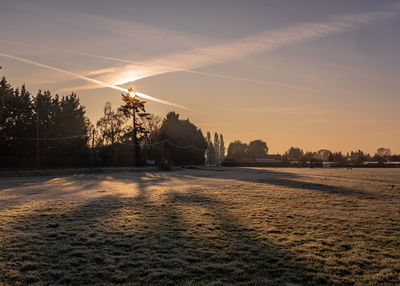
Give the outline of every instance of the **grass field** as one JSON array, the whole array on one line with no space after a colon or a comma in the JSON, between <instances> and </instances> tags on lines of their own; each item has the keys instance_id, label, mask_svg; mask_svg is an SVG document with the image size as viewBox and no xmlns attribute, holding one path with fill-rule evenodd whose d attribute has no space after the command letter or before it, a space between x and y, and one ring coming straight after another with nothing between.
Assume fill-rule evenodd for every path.
<instances>
[{"instance_id":1,"label":"grass field","mask_svg":"<svg viewBox=\"0 0 400 286\"><path fill-rule=\"evenodd\" d=\"M272 169L222 168L213 170L190 169L168 172L126 172L53 177L49 176L0 178L0 284L8 285L31 284L61 284L84 285L99 284L198 285L209 284L296 285L300 284L377 285L400 285L400 169Z\"/></svg>"}]
</instances>

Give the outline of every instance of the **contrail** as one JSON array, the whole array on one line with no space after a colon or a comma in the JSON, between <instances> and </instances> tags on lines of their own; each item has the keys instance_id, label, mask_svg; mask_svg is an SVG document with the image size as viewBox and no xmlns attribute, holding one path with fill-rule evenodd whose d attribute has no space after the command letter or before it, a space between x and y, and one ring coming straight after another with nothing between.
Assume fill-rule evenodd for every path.
<instances>
[{"instance_id":1,"label":"contrail","mask_svg":"<svg viewBox=\"0 0 400 286\"><path fill-rule=\"evenodd\" d=\"M99 55L74 51L65 49L56 48L45 46L28 43L21 42L17 41L1 40L0 38L0 43L2 43L16 45L28 47L41 49L45 49L62 52L71 54L76 55L90 57L109 60L111 61L115 61L135 64L136 62L119 58L114 57L110 57Z\"/></svg>"},{"instance_id":2,"label":"contrail","mask_svg":"<svg viewBox=\"0 0 400 286\"><path fill-rule=\"evenodd\" d=\"M104 56L100 55L80 52L64 49L43 46L15 41L1 40L0 38L0 43L3 43L17 45L36 48L52 50L71 54L75 55L95 58L109 60L111 61L127 63L137 65L143 65L143 62L137 62L132 60L115 57ZM263 84L274 85L293 88L310 90L310 88L289 84L272 81L260 80L248 78L238 77L232 76L216 73L203 72L194 70L186 70L182 69L176 71L208 76L213 77L236 80L252 82ZM95 72L91 74L96 74Z\"/></svg>"},{"instance_id":3,"label":"contrail","mask_svg":"<svg viewBox=\"0 0 400 286\"><path fill-rule=\"evenodd\" d=\"M109 84L105 82L87 77L79 74L48 65L44 64L24 58L0 52L0 56L1 56L19 61L33 65L43 68L67 74L73 77L81 79L101 86L106 87L124 92L129 94L129 90L115 85ZM192 110L184 106L160 99L138 92L135 92L136 95L145 99L161 103L163 104L180 108L187 110Z\"/></svg>"},{"instance_id":4,"label":"contrail","mask_svg":"<svg viewBox=\"0 0 400 286\"><path fill-rule=\"evenodd\" d=\"M337 16L323 22L309 23L301 23L281 29L263 32L235 40L211 46L192 49L186 52L166 55L135 63L93 71L90 75L96 75L99 79L121 85L151 76L172 72L181 71L192 71L198 68L228 61L241 59L249 55L254 54L274 51L282 47L294 44L300 42L360 28L360 27L377 22L396 17L400 14L400 4L395 4L375 12L370 12ZM78 88L86 88L82 86Z\"/></svg>"},{"instance_id":5,"label":"contrail","mask_svg":"<svg viewBox=\"0 0 400 286\"><path fill-rule=\"evenodd\" d=\"M277 82L271 81L259 80L255 79L238 77L214 73L204 72L191 70L186 72L202 75L215 77L227 79L238 80L252 82L264 84L276 85L279 86L295 88L297 89L312 90L311 88L304 87L295 85Z\"/></svg>"},{"instance_id":6,"label":"contrail","mask_svg":"<svg viewBox=\"0 0 400 286\"><path fill-rule=\"evenodd\" d=\"M72 52L76 54L117 61L126 62L127 65L100 69L90 72L89 75L96 76L97 80L79 75L79 77L88 81L97 84L94 86L106 86L108 87L121 85L151 76L173 72L188 72L233 79L257 81L258 80L245 79L222 75L199 72L195 71L195 69L232 60L237 60L253 54L275 51L281 47L308 40L350 30L353 30L372 23L392 18L398 16L400 12L400 4L398 3L379 11L338 16L326 21L314 23L302 23L293 25L286 28L263 32L243 38L211 46L193 49L186 52L167 55L136 62L113 57L106 57L89 54ZM93 89L93 85L76 86L75 89ZM101 84L106 82L110 82L113 84ZM265 81L264 83L274 83ZM281 84L286 86L290 85Z\"/></svg>"}]
</instances>

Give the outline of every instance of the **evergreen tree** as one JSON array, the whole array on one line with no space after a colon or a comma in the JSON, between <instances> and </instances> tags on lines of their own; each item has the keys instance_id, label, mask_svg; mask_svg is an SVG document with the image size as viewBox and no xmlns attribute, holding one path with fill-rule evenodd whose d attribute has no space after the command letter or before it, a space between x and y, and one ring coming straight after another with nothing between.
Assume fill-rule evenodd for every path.
<instances>
[{"instance_id":1,"label":"evergreen tree","mask_svg":"<svg viewBox=\"0 0 400 286\"><path fill-rule=\"evenodd\" d=\"M1 104L0 115L0 166L34 167L39 152L41 166L68 166L84 164L87 153L87 133L89 122L85 115L84 107L80 105L78 98L75 93L60 99L57 95L53 97L49 91L39 91L37 95L33 97L24 87L13 89L3 77L0 83L0 100Z\"/></svg>"},{"instance_id":2,"label":"evergreen tree","mask_svg":"<svg viewBox=\"0 0 400 286\"><path fill-rule=\"evenodd\" d=\"M50 91L40 92L33 98L33 107L35 114L34 119L36 127L35 136L40 137L39 146L40 162L41 166L74 166L82 164L87 164L88 150L87 142L89 138L88 134L89 124L88 120L85 115L85 108L81 106L77 95L73 93L60 99L58 95L52 96ZM39 143L35 141L35 144Z\"/></svg>"},{"instance_id":3,"label":"evergreen tree","mask_svg":"<svg viewBox=\"0 0 400 286\"><path fill-rule=\"evenodd\" d=\"M206 164L208 165L212 165L213 163L214 151L214 147L212 141L210 132L207 132L206 143L207 141L206 158Z\"/></svg>"},{"instance_id":4,"label":"evergreen tree","mask_svg":"<svg viewBox=\"0 0 400 286\"><path fill-rule=\"evenodd\" d=\"M3 166L24 166L25 163L31 161L31 159L26 158L33 155L32 141L22 139L24 138L31 137L34 135L32 128L32 117L33 113L32 108L32 103L29 92L26 91L25 86L22 86L21 90L12 88L3 76L0 82L0 101L1 105L0 114L0 164Z\"/></svg>"},{"instance_id":5,"label":"evergreen tree","mask_svg":"<svg viewBox=\"0 0 400 286\"><path fill-rule=\"evenodd\" d=\"M217 132L215 132L214 137L214 151L215 149L214 156L214 164L219 165L220 163L220 146L219 137Z\"/></svg>"},{"instance_id":6,"label":"evergreen tree","mask_svg":"<svg viewBox=\"0 0 400 286\"><path fill-rule=\"evenodd\" d=\"M221 162L224 160L225 156L225 148L223 136L224 135L220 134L220 149L219 154L220 152L220 158Z\"/></svg>"},{"instance_id":7,"label":"evergreen tree","mask_svg":"<svg viewBox=\"0 0 400 286\"><path fill-rule=\"evenodd\" d=\"M120 111L128 118L132 118L133 123L126 133L125 135L129 136L131 138L134 145L134 155L135 165L139 165L141 160L139 151L139 143L140 139L147 135L146 131L142 123L138 118L145 118L150 116L150 114L146 113L145 106L145 102L140 100L134 93L132 89L129 89L129 92L122 94L122 99L124 103L120 108ZM138 139L139 135L139 141Z\"/></svg>"},{"instance_id":8,"label":"evergreen tree","mask_svg":"<svg viewBox=\"0 0 400 286\"><path fill-rule=\"evenodd\" d=\"M179 120L179 114L173 112L169 112L163 122L158 136L158 141L166 140L171 143L165 143L163 149L167 152L166 156L176 164L204 164L204 153L207 147L207 143L200 129L199 129L187 119L185 120Z\"/></svg>"}]
</instances>

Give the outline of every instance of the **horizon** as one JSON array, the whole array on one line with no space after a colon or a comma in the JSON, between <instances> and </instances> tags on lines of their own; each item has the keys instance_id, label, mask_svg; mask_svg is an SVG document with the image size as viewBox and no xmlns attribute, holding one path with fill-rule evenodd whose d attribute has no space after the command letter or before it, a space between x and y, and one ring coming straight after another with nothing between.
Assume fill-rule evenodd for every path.
<instances>
[{"instance_id":1,"label":"horizon","mask_svg":"<svg viewBox=\"0 0 400 286\"><path fill-rule=\"evenodd\" d=\"M15 87L25 83L27 89L34 94L40 89L65 96L75 90L93 124L102 116L104 105L109 100L115 109L122 103L120 91L88 84L85 80L71 77L73 73L125 89L133 85L135 90L155 98L192 109L188 110L147 100L147 111L163 117L172 110L187 118L202 130L204 135L209 131L223 134L227 146L236 139L245 142L260 139L267 142L270 153L283 153L292 146L308 151L323 149L346 152L361 150L372 155L379 147L388 147L395 153L400 154L400 145L398 81L396 77L400 70L399 48L400 6L399 1L370 1L336 2L305 1L309 4L297 8L293 1L278 2L256 1L249 5L235 1L191 3L132 3L121 1L119 5L96 1L76 2L69 6L57 1L4 1L0 4L0 25L11 29L0 29L0 59L1 73ZM68 75L11 58L17 57L67 71Z\"/></svg>"}]
</instances>

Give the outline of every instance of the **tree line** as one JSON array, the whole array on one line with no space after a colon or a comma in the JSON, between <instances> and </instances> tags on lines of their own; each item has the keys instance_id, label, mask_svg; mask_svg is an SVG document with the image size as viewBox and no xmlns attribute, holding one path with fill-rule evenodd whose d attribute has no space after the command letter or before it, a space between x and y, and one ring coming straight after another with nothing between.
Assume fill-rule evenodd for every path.
<instances>
[{"instance_id":1,"label":"tree line","mask_svg":"<svg viewBox=\"0 0 400 286\"><path fill-rule=\"evenodd\" d=\"M226 160L231 161L236 161L240 162L247 161L253 161L257 159L263 159L267 158L268 151L269 149L265 141L259 139L252 141L248 144L241 142L240 140L236 140L230 144L228 148L228 152Z\"/></svg>"},{"instance_id":2,"label":"tree line","mask_svg":"<svg viewBox=\"0 0 400 286\"><path fill-rule=\"evenodd\" d=\"M377 149L375 154L371 155L363 151L359 150L348 152L345 155L340 152L333 152L326 149L322 149L316 152L309 151L305 152L298 147L292 147L283 154L283 160L289 161L310 162L321 162L325 161L337 163L339 164L350 163L357 165L361 164L365 162L375 162L379 163L390 162L396 162L400 161L400 155L392 154L390 148L382 147Z\"/></svg>"},{"instance_id":3,"label":"tree line","mask_svg":"<svg viewBox=\"0 0 400 286\"><path fill-rule=\"evenodd\" d=\"M20 88L13 88L3 76L0 82L0 167L38 167L109 166L126 166L152 164L168 165L172 164L185 165L204 164L207 143L200 129L187 119L181 119L177 113L171 112L164 118L145 112L145 102L130 94L122 94L123 103L118 109L113 109L110 103L106 103L102 117L93 125L87 117L85 108L80 102L78 96L74 93L64 96L54 95L49 91L39 91L35 96L25 89L24 85Z\"/></svg>"},{"instance_id":4,"label":"tree line","mask_svg":"<svg viewBox=\"0 0 400 286\"><path fill-rule=\"evenodd\" d=\"M131 93L122 94L123 104L117 108L113 108L109 101L105 104L102 117L94 124L87 118L85 107L81 105L78 96L74 93L61 97L48 91L39 91L34 95L27 91L24 85L20 88L13 88L3 76L0 82L0 167L26 167L121 166L157 164L164 168L172 164L185 165L218 165L231 162L251 162L270 159L283 162L320 162L327 161L342 164L347 163L360 164L367 161L373 161L381 163L389 161L400 161L400 156L392 154L389 148L379 148L373 156L360 150L344 154L324 149L314 152L303 150L297 147L292 147L282 154L269 155L267 143L259 139L244 143L239 140L230 143L225 157L225 142L222 134L214 133L213 139L209 131L205 137L200 129L187 119L181 119L178 113L170 112L163 118L147 112L145 108L145 103Z\"/></svg>"},{"instance_id":5,"label":"tree line","mask_svg":"<svg viewBox=\"0 0 400 286\"><path fill-rule=\"evenodd\" d=\"M225 145L223 135L216 132L214 134L214 140L212 140L210 132L207 132L206 143L207 143L206 156L206 162L205 160L206 165L216 165L220 166L223 161L225 158Z\"/></svg>"},{"instance_id":6,"label":"tree line","mask_svg":"<svg viewBox=\"0 0 400 286\"><path fill-rule=\"evenodd\" d=\"M375 154L371 155L360 150L349 152L345 155L340 152L335 152L325 149L321 149L317 151L308 151L304 152L300 147L291 147L281 155L281 154L268 155L268 148L267 143L259 139L250 142L249 144L243 143L239 139L229 144L227 156L225 162L231 164L235 162L251 162L260 159L268 159L282 161L283 163L287 163L295 161L303 163L333 162L339 164L351 163L357 165L367 162L375 162L379 163L390 162L400 162L400 155L392 154L390 148L386 148L384 147L378 148Z\"/></svg>"},{"instance_id":7,"label":"tree line","mask_svg":"<svg viewBox=\"0 0 400 286\"><path fill-rule=\"evenodd\" d=\"M0 117L0 163L2 167L25 167L37 165L49 166L54 165L76 166L90 157L87 145L89 137L90 123L85 114L85 110L75 93L60 98L57 94L53 97L49 91L39 91L36 95L32 95L24 86L13 89L3 76L0 82L0 102L1 106ZM64 138L56 141L55 138Z\"/></svg>"}]
</instances>

